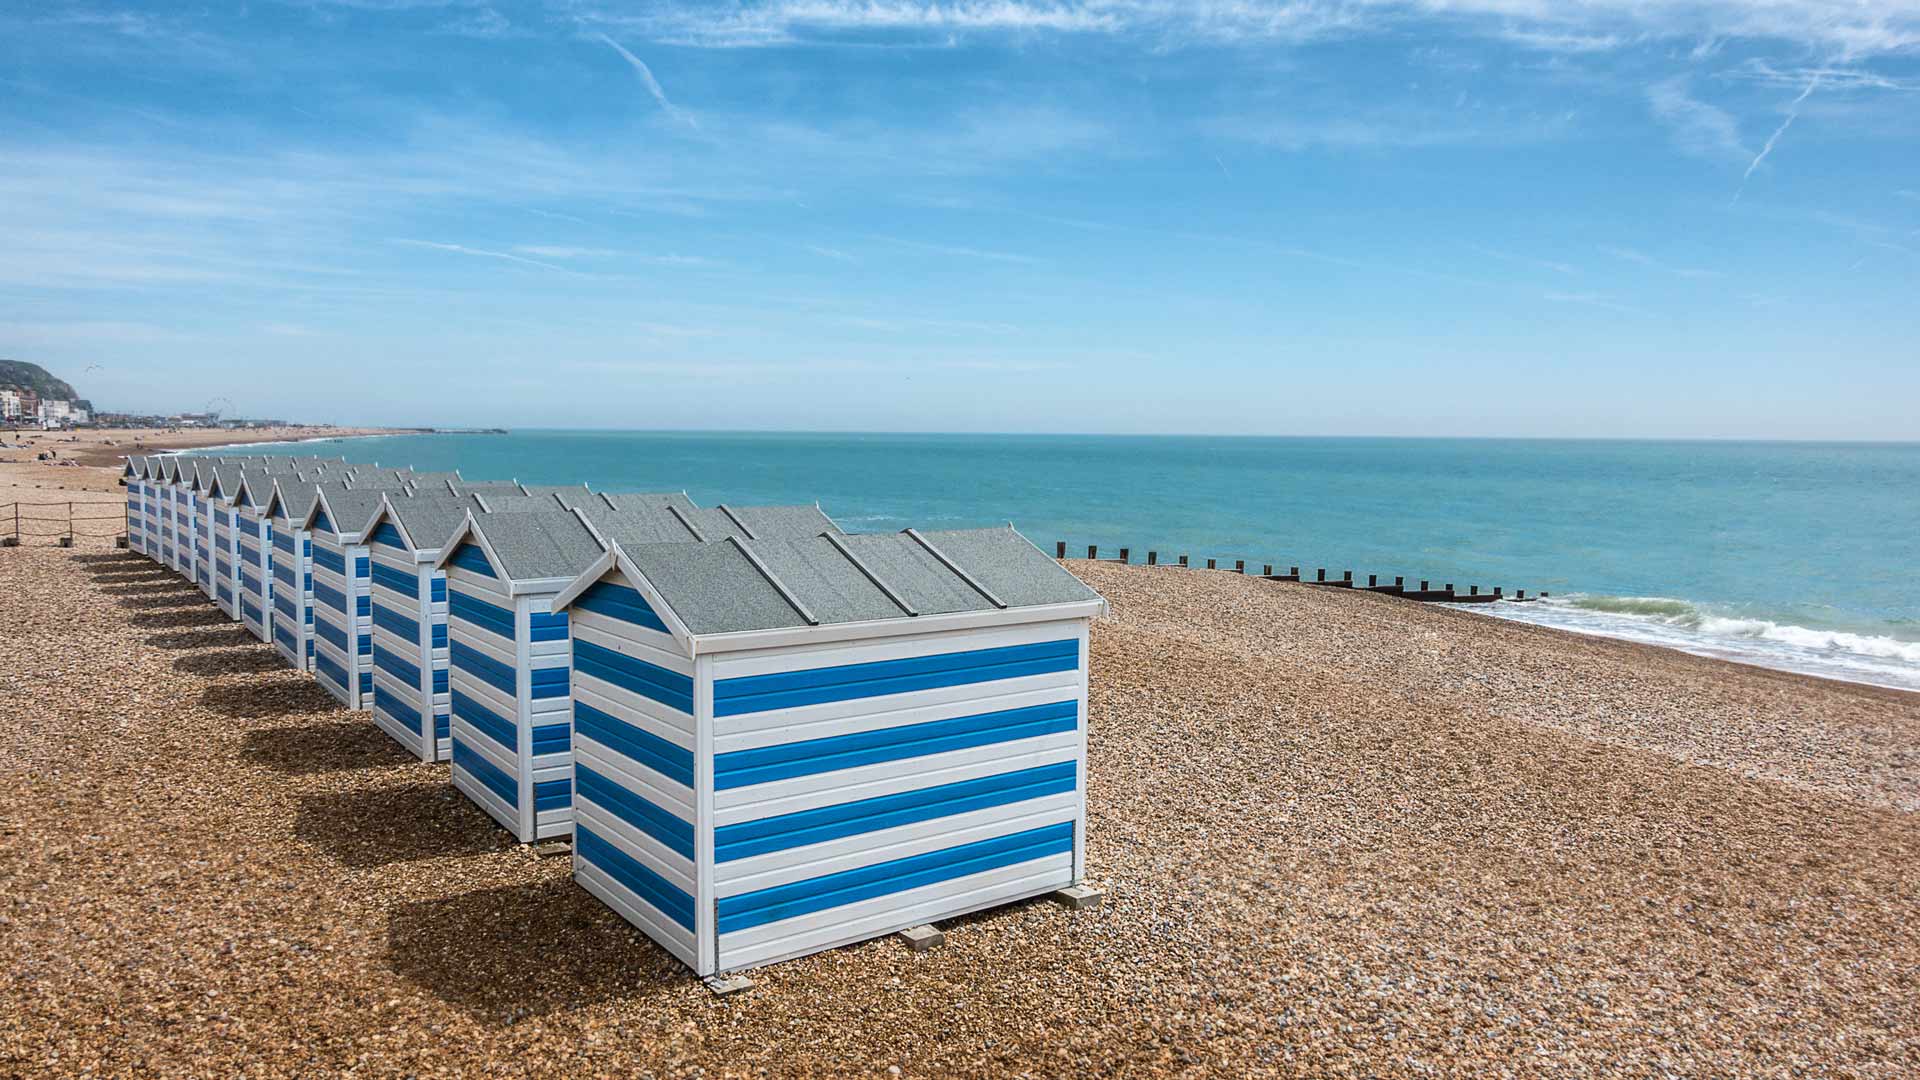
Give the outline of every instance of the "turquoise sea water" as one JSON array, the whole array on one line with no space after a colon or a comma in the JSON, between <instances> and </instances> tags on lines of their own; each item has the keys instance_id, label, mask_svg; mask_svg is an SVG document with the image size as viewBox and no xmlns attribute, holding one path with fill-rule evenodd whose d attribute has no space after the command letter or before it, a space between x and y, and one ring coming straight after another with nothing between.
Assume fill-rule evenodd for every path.
<instances>
[{"instance_id":1,"label":"turquoise sea water","mask_svg":"<svg viewBox=\"0 0 1920 1080\"><path fill-rule=\"evenodd\" d=\"M295 444L295 451L539 484L586 482L608 491L684 490L701 504L817 502L850 532L1013 524L1049 552L1058 539L1082 555L1087 544L1146 551L1319 568L1555 593L1550 603L1497 605L1474 610L1835 677L1920 689L1920 444L1851 444L1326 438L1261 438L522 431L507 435L427 435Z\"/></svg>"}]
</instances>

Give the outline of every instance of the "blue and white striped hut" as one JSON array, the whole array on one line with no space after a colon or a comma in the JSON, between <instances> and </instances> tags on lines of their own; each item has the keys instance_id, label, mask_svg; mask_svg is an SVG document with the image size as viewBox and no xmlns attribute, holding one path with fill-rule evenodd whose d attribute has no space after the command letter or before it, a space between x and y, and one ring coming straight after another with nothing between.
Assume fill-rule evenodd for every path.
<instances>
[{"instance_id":1,"label":"blue and white striped hut","mask_svg":"<svg viewBox=\"0 0 1920 1080\"><path fill-rule=\"evenodd\" d=\"M369 533L373 638L373 718L380 727L424 761L447 760L451 753L446 575L433 567L448 539L464 523L469 509L479 505L477 498L442 495L387 498L377 512Z\"/></svg>"},{"instance_id":2,"label":"blue and white striped hut","mask_svg":"<svg viewBox=\"0 0 1920 1080\"><path fill-rule=\"evenodd\" d=\"M146 512L147 470L148 457L144 455L131 455L126 457L122 476L126 487L126 523L125 528L128 550L145 556L148 552L147 539L148 535Z\"/></svg>"},{"instance_id":3,"label":"blue and white striped hut","mask_svg":"<svg viewBox=\"0 0 1920 1080\"><path fill-rule=\"evenodd\" d=\"M303 525L314 504L319 482L298 477L277 477L272 494L262 513L271 527L274 614L272 618L273 645L291 666L303 671L312 670L313 585L311 532Z\"/></svg>"},{"instance_id":4,"label":"blue and white striped hut","mask_svg":"<svg viewBox=\"0 0 1920 1080\"><path fill-rule=\"evenodd\" d=\"M361 484L391 485L387 490L405 491L403 483L389 474L364 478L356 475L352 485L330 481L321 483L300 528L311 535L312 551L313 668L318 682L349 709L359 710L370 704L372 692L371 560L364 535L385 494L381 488Z\"/></svg>"},{"instance_id":5,"label":"blue and white striped hut","mask_svg":"<svg viewBox=\"0 0 1920 1080\"><path fill-rule=\"evenodd\" d=\"M694 544L614 546L554 602L574 620L575 880L703 976L763 965L1071 886L1084 875L1086 636L1105 601L1010 528Z\"/></svg>"},{"instance_id":6,"label":"blue and white striped hut","mask_svg":"<svg viewBox=\"0 0 1920 1080\"><path fill-rule=\"evenodd\" d=\"M237 506L243 486L243 470L239 465L223 464L215 467L210 480L198 494L211 518L211 542L215 604L236 622L241 619L240 592L239 529L237 525Z\"/></svg>"},{"instance_id":7,"label":"blue and white striped hut","mask_svg":"<svg viewBox=\"0 0 1920 1080\"><path fill-rule=\"evenodd\" d=\"M433 565L447 580L450 677L450 756L454 785L523 842L570 832L568 649L565 615L552 614L550 599L600 556L603 548L579 511L469 513L455 530Z\"/></svg>"},{"instance_id":8,"label":"blue and white striped hut","mask_svg":"<svg viewBox=\"0 0 1920 1080\"><path fill-rule=\"evenodd\" d=\"M296 472L294 459L273 459L242 472L241 489L236 504L241 622L263 642L273 643L274 591L274 533L270 510L277 480L298 478L308 474ZM325 465L319 465L319 475L324 475Z\"/></svg>"},{"instance_id":9,"label":"blue and white striped hut","mask_svg":"<svg viewBox=\"0 0 1920 1080\"><path fill-rule=\"evenodd\" d=\"M182 463L183 482L175 492L182 498L175 505L184 522L180 538L184 554L179 569L198 584L208 597L218 602L214 536L215 526L213 511L214 501L207 496L223 463L221 459L205 458Z\"/></svg>"},{"instance_id":10,"label":"blue and white striped hut","mask_svg":"<svg viewBox=\"0 0 1920 1080\"><path fill-rule=\"evenodd\" d=\"M182 509L185 498L182 488L190 473L183 469L183 460L175 455L164 455L159 458L156 491L158 497L159 535L159 560L162 565L182 573L183 561L180 551L183 547L190 551L191 523Z\"/></svg>"},{"instance_id":11,"label":"blue and white striped hut","mask_svg":"<svg viewBox=\"0 0 1920 1080\"><path fill-rule=\"evenodd\" d=\"M604 556L609 537L688 543L740 533L742 519L757 528L795 536L837 529L817 507L761 507L730 511L697 509L683 493L619 495L620 511L581 506L569 512L471 513L436 562L448 578L453 772L456 785L524 842L571 832L570 700L567 675L570 651L567 614L553 611L551 598ZM513 500L483 497L490 507Z\"/></svg>"}]
</instances>

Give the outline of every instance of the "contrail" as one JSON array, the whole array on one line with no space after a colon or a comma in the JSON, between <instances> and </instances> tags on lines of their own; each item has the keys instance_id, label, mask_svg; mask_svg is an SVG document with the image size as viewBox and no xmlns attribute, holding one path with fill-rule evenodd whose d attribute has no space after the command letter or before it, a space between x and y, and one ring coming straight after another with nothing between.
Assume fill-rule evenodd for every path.
<instances>
[{"instance_id":1,"label":"contrail","mask_svg":"<svg viewBox=\"0 0 1920 1080\"><path fill-rule=\"evenodd\" d=\"M1734 197L1733 202L1737 203L1749 179L1766 158L1770 155L1781 138L1797 119L1799 107L1819 85L1821 76L1818 72L1811 77L1807 87L1789 104L1789 113L1784 121L1766 141L1760 151L1749 164Z\"/></svg>"},{"instance_id":2,"label":"contrail","mask_svg":"<svg viewBox=\"0 0 1920 1080\"><path fill-rule=\"evenodd\" d=\"M661 85L644 62L605 33L598 33L597 37L617 52L637 73L646 89L667 113L686 122L693 127L699 127L694 120L670 101Z\"/></svg>"}]
</instances>

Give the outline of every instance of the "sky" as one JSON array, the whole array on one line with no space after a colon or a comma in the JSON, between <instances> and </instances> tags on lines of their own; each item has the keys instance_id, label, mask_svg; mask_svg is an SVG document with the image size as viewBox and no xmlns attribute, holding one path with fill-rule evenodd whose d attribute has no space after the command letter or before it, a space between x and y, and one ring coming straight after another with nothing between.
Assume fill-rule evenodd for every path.
<instances>
[{"instance_id":1,"label":"sky","mask_svg":"<svg viewBox=\"0 0 1920 1080\"><path fill-rule=\"evenodd\" d=\"M711 4L345 0L125 4L0 2L0 356L43 363L103 408L387 424L713 429L1920 439L1920 0L945 0L786 0Z\"/></svg>"}]
</instances>

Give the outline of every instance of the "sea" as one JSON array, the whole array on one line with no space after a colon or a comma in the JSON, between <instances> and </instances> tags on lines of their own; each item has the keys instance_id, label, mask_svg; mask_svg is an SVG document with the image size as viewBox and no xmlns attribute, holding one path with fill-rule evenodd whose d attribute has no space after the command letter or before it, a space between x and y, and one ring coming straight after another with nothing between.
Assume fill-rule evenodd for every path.
<instances>
[{"instance_id":1,"label":"sea","mask_svg":"<svg viewBox=\"0 0 1920 1080\"><path fill-rule=\"evenodd\" d=\"M1368 575L1551 594L1546 601L1475 606L1472 612L1832 678L1920 691L1920 444L1463 439L688 432L517 430L504 434L425 434L284 444L280 450L535 484L585 483L604 491L684 491L700 504L815 503L850 532L1013 525L1048 552L1061 540L1075 556L1096 544L1105 557L1128 547L1133 559L1233 561Z\"/></svg>"}]
</instances>

